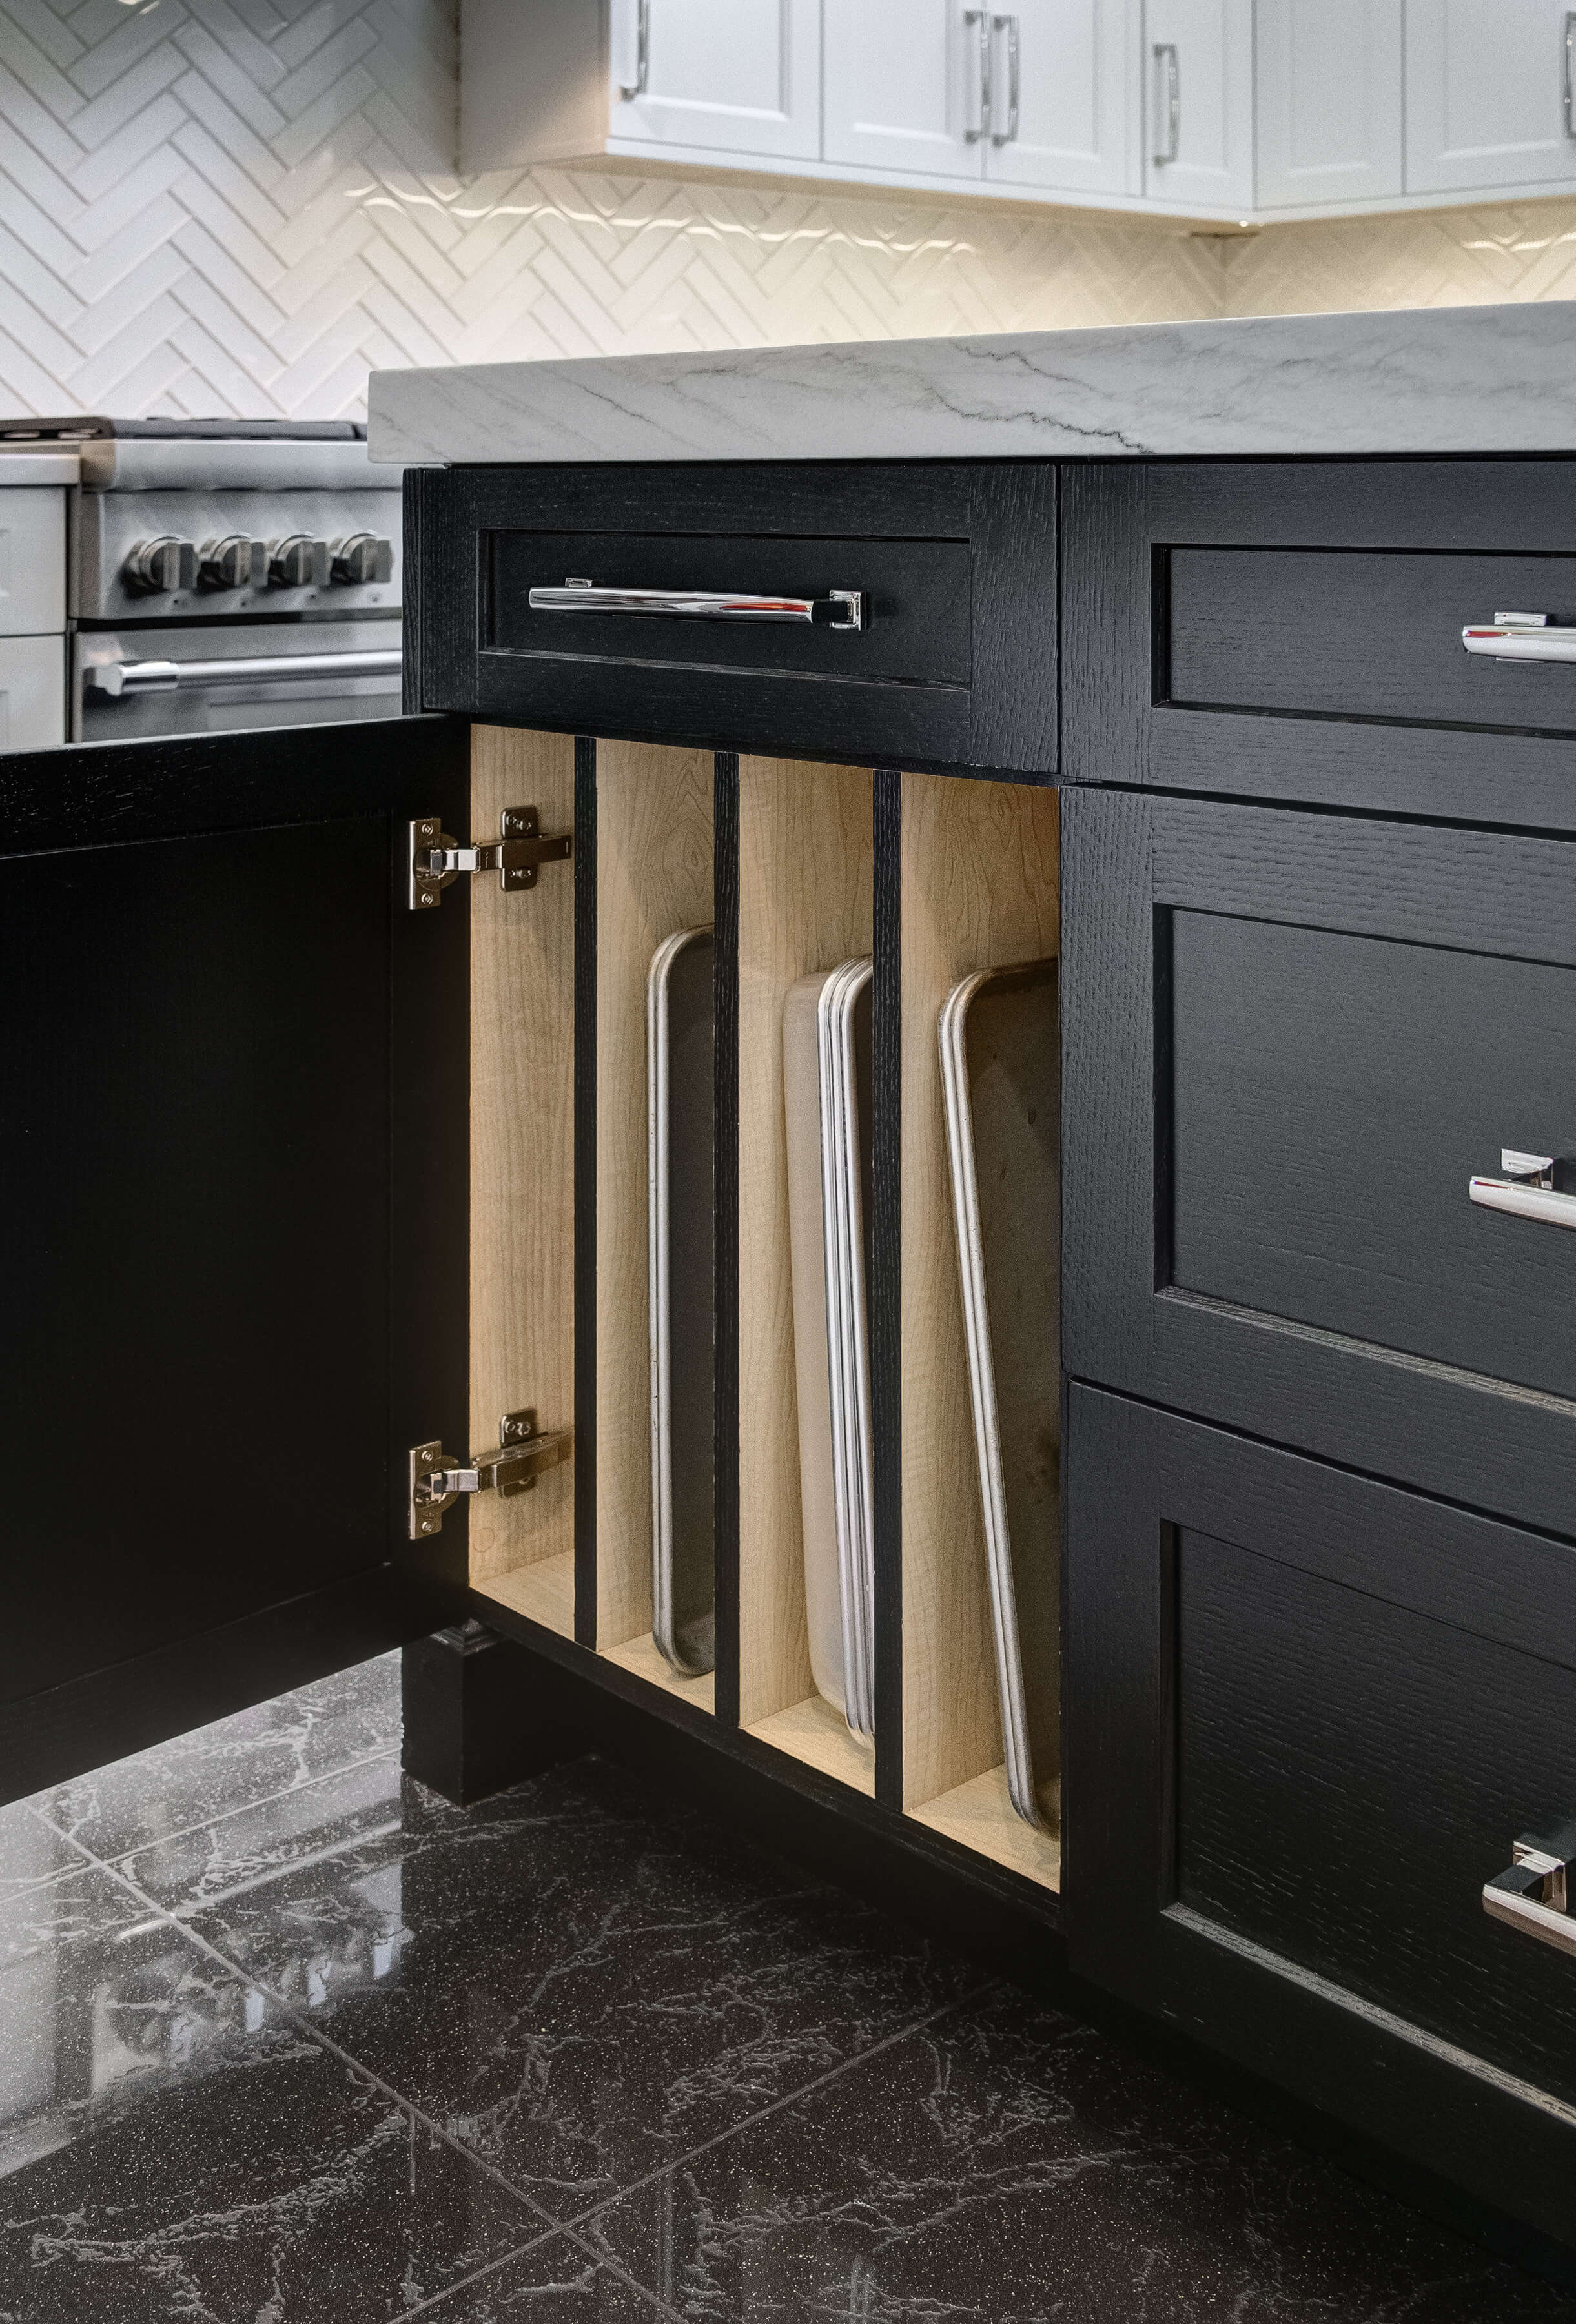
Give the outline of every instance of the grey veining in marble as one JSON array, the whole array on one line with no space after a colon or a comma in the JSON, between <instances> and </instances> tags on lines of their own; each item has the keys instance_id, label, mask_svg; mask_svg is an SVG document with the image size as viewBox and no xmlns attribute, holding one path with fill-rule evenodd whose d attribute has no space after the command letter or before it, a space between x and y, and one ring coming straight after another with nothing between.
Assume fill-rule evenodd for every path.
<instances>
[{"instance_id":1,"label":"grey veining in marble","mask_svg":"<svg viewBox=\"0 0 1576 2324\"><path fill-rule=\"evenodd\" d=\"M369 392L373 459L419 463L1074 457L1537 451L1576 450L1576 302L1175 323L1071 331L856 343L373 372Z\"/></svg>"}]
</instances>

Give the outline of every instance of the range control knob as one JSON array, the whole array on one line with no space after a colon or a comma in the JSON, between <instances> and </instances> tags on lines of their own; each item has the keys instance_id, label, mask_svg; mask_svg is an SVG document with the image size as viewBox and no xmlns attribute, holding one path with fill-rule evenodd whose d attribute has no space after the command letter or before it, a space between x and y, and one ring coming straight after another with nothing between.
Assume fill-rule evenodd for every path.
<instances>
[{"instance_id":1,"label":"range control knob","mask_svg":"<svg viewBox=\"0 0 1576 2324\"><path fill-rule=\"evenodd\" d=\"M300 533L270 543L267 579L271 587L288 588L325 586L328 578L329 557L327 542Z\"/></svg>"},{"instance_id":2,"label":"range control knob","mask_svg":"<svg viewBox=\"0 0 1576 2324\"><path fill-rule=\"evenodd\" d=\"M124 562L122 576L128 590L138 595L164 594L193 586L197 572L197 552L191 541L174 536L160 536L134 544Z\"/></svg>"},{"instance_id":3,"label":"range control knob","mask_svg":"<svg viewBox=\"0 0 1576 2324\"><path fill-rule=\"evenodd\" d=\"M333 544L330 578L335 585L352 586L387 582L392 578L393 554L390 540L364 532L353 534Z\"/></svg>"},{"instance_id":4,"label":"range control knob","mask_svg":"<svg viewBox=\"0 0 1576 2324\"><path fill-rule=\"evenodd\" d=\"M234 590L263 584L267 565L266 544L238 534L212 540L201 547L197 576L201 586L212 590Z\"/></svg>"}]
</instances>

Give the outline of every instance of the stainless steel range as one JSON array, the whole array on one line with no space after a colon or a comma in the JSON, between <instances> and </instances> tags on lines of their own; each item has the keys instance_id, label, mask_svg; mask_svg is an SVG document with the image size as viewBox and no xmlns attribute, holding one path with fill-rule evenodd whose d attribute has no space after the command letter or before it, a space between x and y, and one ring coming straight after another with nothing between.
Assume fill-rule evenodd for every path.
<instances>
[{"instance_id":1,"label":"stainless steel range","mask_svg":"<svg viewBox=\"0 0 1576 2324\"><path fill-rule=\"evenodd\" d=\"M94 741L385 717L400 712L401 576L400 471L369 466L363 429L346 422L126 421L81 418L0 423L0 449L32 444L79 453L80 486L69 495L69 738Z\"/></svg>"}]
</instances>

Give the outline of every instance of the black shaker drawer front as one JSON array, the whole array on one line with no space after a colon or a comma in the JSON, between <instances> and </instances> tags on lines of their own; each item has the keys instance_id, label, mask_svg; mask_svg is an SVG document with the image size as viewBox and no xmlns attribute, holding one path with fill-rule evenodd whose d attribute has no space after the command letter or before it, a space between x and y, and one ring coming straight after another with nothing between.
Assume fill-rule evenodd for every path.
<instances>
[{"instance_id":1,"label":"black shaker drawer front","mask_svg":"<svg viewBox=\"0 0 1576 2324\"><path fill-rule=\"evenodd\" d=\"M1078 789L1064 799L1064 1032L1068 1099L1065 1138L1064 1356L1073 1373L1562 1534L1576 1533L1576 844ZM1522 1185L1503 1164L1506 1152L1548 1162L1549 1188Z\"/></svg>"},{"instance_id":2,"label":"black shaker drawer front","mask_svg":"<svg viewBox=\"0 0 1576 2324\"><path fill-rule=\"evenodd\" d=\"M903 467L855 466L499 468L413 472L406 497L419 596L407 627L422 704L504 723L793 755L1052 776L1057 755L1055 469L1046 464Z\"/></svg>"},{"instance_id":3,"label":"black shaker drawer front","mask_svg":"<svg viewBox=\"0 0 1576 2324\"><path fill-rule=\"evenodd\" d=\"M1170 654L1166 694L1172 704L1489 728L1576 732L1576 659L1511 659L1466 649L1462 632L1492 626L1500 610L1545 613L1553 629L1568 629L1576 612L1576 558L1177 548L1166 558ZM1508 641L1507 653L1563 655L1568 640L1528 634Z\"/></svg>"},{"instance_id":4,"label":"black shaker drawer front","mask_svg":"<svg viewBox=\"0 0 1576 2324\"><path fill-rule=\"evenodd\" d=\"M1067 1905L1074 1964L1340 2110L1364 2115L1375 2098L1363 2076L1387 2078L1386 2134L1427 2155L1430 2138L1473 2150L1464 2126L1497 2089L1511 2130L1560 2122L1566 2149L1576 2147L1576 1919L1549 1911L1557 1944L1488 1914L1483 1893L1529 1840L1566 1859L1576 1846L1576 1549L1094 1391L1073 1391L1067 1462ZM1443 2106L1429 2094L1428 2044L1458 2093ZM1512 2153L1503 2139L1475 2167L1503 2171ZM1564 2233L1576 2218L1576 2194L1560 2175ZM1427 2156L1461 2175L1459 2154Z\"/></svg>"},{"instance_id":5,"label":"black shaker drawer front","mask_svg":"<svg viewBox=\"0 0 1576 2324\"><path fill-rule=\"evenodd\" d=\"M1064 778L1560 828L1576 828L1576 659L1564 659L1576 637L1576 458L1504 461L1458 459L1396 463L1210 463L1068 468L1064 480ZM1462 639L1507 613L1544 617L1544 634L1519 630L1500 654L1494 638Z\"/></svg>"}]
</instances>

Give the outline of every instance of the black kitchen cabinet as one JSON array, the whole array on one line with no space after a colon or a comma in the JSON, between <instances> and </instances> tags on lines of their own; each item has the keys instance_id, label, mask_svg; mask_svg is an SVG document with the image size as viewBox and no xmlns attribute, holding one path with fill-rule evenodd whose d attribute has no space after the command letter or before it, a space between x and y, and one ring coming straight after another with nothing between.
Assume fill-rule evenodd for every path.
<instances>
[{"instance_id":1,"label":"black kitchen cabinet","mask_svg":"<svg viewBox=\"0 0 1576 2324\"><path fill-rule=\"evenodd\" d=\"M779 1831L1023 1965L1063 1962L1549 2235L1576 2244L1576 1961L1483 1908L1516 1844L1571 1855L1576 1459L1575 1199L1576 669L1512 669L1461 653L1460 628L1512 599L1567 614L1570 463L1458 462L486 469L409 479L410 717L383 726L12 759L0 778L8 987L24 999L0 1159L21 1240L3 1361L18 1468L8 1532L14 1616L0 1674L0 1749L10 1794L384 1644L446 1632L410 1657L411 1697L451 1727L457 1792L507 1771L511 1750L642 1732ZM975 972L1060 956L1061 1027L1061 1426L1044 1451L1063 1479L1063 1636L1020 1645L1062 1674L1067 1852L1009 1806L936 1029L947 997ZM870 1415L873 1462L874 1739L859 1741L817 1692L807 1647L783 1093L782 1012L799 978L872 961ZM713 931L714 1672L677 1673L658 1649L650 1583L647 971L665 941ZM803 597L822 618L757 627L530 604L571 586ZM1548 1161L1541 1221L1470 1199L1508 1149ZM449 1678L486 1660L468 1619L528 1650L465 1695ZM1555 1874L1520 1869L1521 1901L1560 1920ZM865 597L864 629L829 617L841 590ZM481 851L438 882L429 851Z\"/></svg>"}]
</instances>

